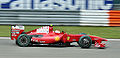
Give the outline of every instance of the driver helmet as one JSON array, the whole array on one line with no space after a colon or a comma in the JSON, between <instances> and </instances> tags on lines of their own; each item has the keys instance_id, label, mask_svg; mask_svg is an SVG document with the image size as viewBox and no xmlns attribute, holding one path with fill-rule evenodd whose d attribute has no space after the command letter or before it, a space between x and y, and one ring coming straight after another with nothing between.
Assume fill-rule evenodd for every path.
<instances>
[{"instance_id":1,"label":"driver helmet","mask_svg":"<svg viewBox=\"0 0 120 58\"><path fill-rule=\"evenodd\" d=\"M55 30L55 33L60 33L60 31L59 30Z\"/></svg>"}]
</instances>

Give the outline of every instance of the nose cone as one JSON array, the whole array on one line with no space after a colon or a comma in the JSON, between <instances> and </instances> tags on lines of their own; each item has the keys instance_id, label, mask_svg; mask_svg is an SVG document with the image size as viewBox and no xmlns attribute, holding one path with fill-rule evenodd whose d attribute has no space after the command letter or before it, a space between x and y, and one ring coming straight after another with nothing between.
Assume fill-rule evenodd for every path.
<instances>
[{"instance_id":1,"label":"nose cone","mask_svg":"<svg viewBox=\"0 0 120 58\"><path fill-rule=\"evenodd\" d=\"M105 41L109 41L107 39L104 38L101 40Z\"/></svg>"},{"instance_id":2,"label":"nose cone","mask_svg":"<svg viewBox=\"0 0 120 58\"><path fill-rule=\"evenodd\" d=\"M96 37L99 39L103 41L109 41L107 39L99 37Z\"/></svg>"},{"instance_id":3,"label":"nose cone","mask_svg":"<svg viewBox=\"0 0 120 58\"><path fill-rule=\"evenodd\" d=\"M93 40L98 40L105 41L109 41L107 39L95 36L90 36L90 37L95 39Z\"/></svg>"}]
</instances>

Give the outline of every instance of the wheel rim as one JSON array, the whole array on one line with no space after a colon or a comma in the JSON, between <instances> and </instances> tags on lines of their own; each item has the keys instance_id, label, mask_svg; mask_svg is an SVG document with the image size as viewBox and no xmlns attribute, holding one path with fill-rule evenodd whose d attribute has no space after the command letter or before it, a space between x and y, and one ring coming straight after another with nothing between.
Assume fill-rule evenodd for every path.
<instances>
[{"instance_id":1,"label":"wheel rim","mask_svg":"<svg viewBox=\"0 0 120 58\"><path fill-rule=\"evenodd\" d=\"M28 40L26 36L24 36L20 37L19 41L20 39L20 44L23 45L27 44L28 42Z\"/></svg>"},{"instance_id":2,"label":"wheel rim","mask_svg":"<svg viewBox=\"0 0 120 58\"><path fill-rule=\"evenodd\" d=\"M90 43L89 39L87 38L83 38L80 43L85 47L89 47Z\"/></svg>"}]
</instances>

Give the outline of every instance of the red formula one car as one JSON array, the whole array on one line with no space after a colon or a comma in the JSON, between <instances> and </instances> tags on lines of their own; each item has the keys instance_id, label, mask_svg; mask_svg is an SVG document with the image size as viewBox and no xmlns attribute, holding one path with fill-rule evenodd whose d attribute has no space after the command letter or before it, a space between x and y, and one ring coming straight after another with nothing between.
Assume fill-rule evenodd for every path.
<instances>
[{"instance_id":1,"label":"red formula one car","mask_svg":"<svg viewBox=\"0 0 120 58\"><path fill-rule=\"evenodd\" d=\"M95 47L103 48L105 47L105 43L101 43L108 40L105 39L100 37L88 35L84 34L86 33L76 34L68 34L63 31L61 33L59 30L53 31L53 26L44 26L40 28L27 32L24 32L24 26L12 26L11 29L11 40L15 40L14 39L16 40L16 44L21 47L25 47L30 45L31 44L56 44L69 46L71 44L69 43L76 42L77 42L81 48L90 48L93 43Z\"/></svg>"}]
</instances>

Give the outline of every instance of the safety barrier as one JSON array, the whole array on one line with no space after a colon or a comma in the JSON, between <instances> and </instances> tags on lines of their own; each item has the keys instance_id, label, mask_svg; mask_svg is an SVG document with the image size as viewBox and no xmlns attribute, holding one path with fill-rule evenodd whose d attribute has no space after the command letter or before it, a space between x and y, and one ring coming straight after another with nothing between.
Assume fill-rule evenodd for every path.
<instances>
[{"instance_id":1,"label":"safety barrier","mask_svg":"<svg viewBox=\"0 0 120 58\"><path fill-rule=\"evenodd\" d=\"M120 11L116 10L107 11L101 10L103 11L99 11L95 10L97 11L92 10L90 11L85 11L81 13L85 13L81 15L81 17L88 18L87 21L87 22L90 21L88 22L100 23L104 24L107 26L120 26ZM106 25L107 23L108 25Z\"/></svg>"},{"instance_id":2,"label":"safety barrier","mask_svg":"<svg viewBox=\"0 0 120 58\"><path fill-rule=\"evenodd\" d=\"M51 25L49 24L58 25L71 25L75 26L73 25L78 26L120 26L120 11L110 10L112 11L100 10L88 10L72 11L54 11L50 10L52 11L48 10L50 11L46 10L0 10L0 24L2 24L7 25L5 24L13 25L17 24L28 25Z\"/></svg>"}]
</instances>

